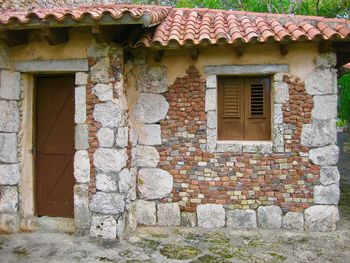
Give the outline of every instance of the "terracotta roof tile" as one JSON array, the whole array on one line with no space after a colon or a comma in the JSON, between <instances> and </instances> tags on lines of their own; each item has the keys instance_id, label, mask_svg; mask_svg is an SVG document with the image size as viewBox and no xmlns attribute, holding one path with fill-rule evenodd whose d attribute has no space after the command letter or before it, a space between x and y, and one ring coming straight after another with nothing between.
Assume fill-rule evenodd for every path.
<instances>
[{"instance_id":1,"label":"terracotta roof tile","mask_svg":"<svg viewBox=\"0 0 350 263\"><path fill-rule=\"evenodd\" d=\"M151 35L140 37L134 47L143 46L147 47L156 46L166 46L170 44L169 39L174 39L172 28L181 23L183 26L181 32L177 32L178 45L191 44L200 44L204 41L214 44L222 43L235 44L240 43L276 41L279 42L294 41L346 39L350 39L350 21L342 19L330 19L321 17L303 16L292 16L281 14L251 13L251 12L217 10L205 9L183 9L173 8L165 19L155 30L154 36ZM162 31L162 39L160 42L157 36ZM167 23L167 27L161 26Z\"/></svg>"},{"instance_id":2,"label":"terracotta roof tile","mask_svg":"<svg viewBox=\"0 0 350 263\"><path fill-rule=\"evenodd\" d=\"M130 15L133 19L138 19L144 16L148 16L150 25L155 25L163 21L168 14L170 7L156 6L125 5L107 4L102 4L98 5L83 6L75 8L36 8L28 12L21 11L7 10L0 13L0 25L11 27L23 27L26 25L37 21L39 24L51 19L55 20L58 23L70 18L73 20L78 22L83 20L87 16L94 20L100 20L105 15L109 15L111 18L116 20L121 18L126 14Z\"/></svg>"},{"instance_id":3,"label":"terracotta roof tile","mask_svg":"<svg viewBox=\"0 0 350 263\"><path fill-rule=\"evenodd\" d=\"M85 21L93 19L95 23L103 24L106 16L111 24L127 15L136 20L144 17L148 19L138 21L146 27L152 27L152 29L144 29L136 42L129 44L134 47L143 46L148 47L155 46L182 45L191 44L189 45L226 43L231 44L275 41L280 42L291 41L320 40L350 40L350 21L343 19L330 19L321 17L303 16L292 16L281 14L254 13L241 11L227 11L223 10L175 8L158 6L105 4L72 8L34 9L28 12L7 10L0 14L0 29L27 28L38 28L56 23L62 26L68 26L72 23L84 25Z\"/></svg>"}]
</instances>

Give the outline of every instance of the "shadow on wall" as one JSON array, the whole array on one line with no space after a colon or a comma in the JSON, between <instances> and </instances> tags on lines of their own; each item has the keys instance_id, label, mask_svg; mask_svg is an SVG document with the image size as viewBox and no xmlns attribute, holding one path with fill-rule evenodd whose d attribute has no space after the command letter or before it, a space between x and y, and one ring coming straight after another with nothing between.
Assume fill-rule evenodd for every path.
<instances>
[{"instance_id":1,"label":"shadow on wall","mask_svg":"<svg viewBox=\"0 0 350 263\"><path fill-rule=\"evenodd\" d=\"M344 143L349 141L349 134L348 130L343 132L338 132L338 144L340 149L340 153L339 158L338 167L340 174L340 192L341 192L339 205L340 211L341 225L346 225L346 222L350 222L350 151L344 152Z\"/></svg>"}]
</instances>

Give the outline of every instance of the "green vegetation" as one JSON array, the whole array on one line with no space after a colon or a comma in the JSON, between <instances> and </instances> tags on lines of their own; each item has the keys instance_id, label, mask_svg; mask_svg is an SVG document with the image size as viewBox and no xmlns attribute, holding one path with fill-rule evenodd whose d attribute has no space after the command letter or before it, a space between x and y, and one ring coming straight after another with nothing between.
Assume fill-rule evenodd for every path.
<instances>
[{"instance_id":1,"label":"green vegetation","mask_svg":"<svg viewBox=\"0 0 350 263\"><path fill-rule=\"evenodd\" d=\"M341 120L337 125L342 128L345 124L345 123L350 121L350 72L338 78L339 88L339 117Z\"/></svg>"},{"instance_id":2,"label":"green vegetation","mask_svg":"<svg viewBox=\"0 0 350 263\"><path fill-rule=\"evenodd\" d=\"M314 15L328 17L350 18L350 0L262 0L258 1L254 0L173 0L167 1L155 0L135 0L132 2L139 4L164 4L168 5L170 4L177 7L202 8L222 9L231 10L235 10L257 12L264 12L284 14L309 15Z\"/></svg>"},{"instance_id":3,"label":"green vegetation","mask_svg":"<svg viewBox=\"0 0 350 263\"><path fill-rule=\"evenodd\" d=\"M180 246L173 244L163 246L160 250L160 253L164 256L169 259L183 260L195 258L197 256L201 253L201 250L191 246Z\"/></svg>"}]
</instances>

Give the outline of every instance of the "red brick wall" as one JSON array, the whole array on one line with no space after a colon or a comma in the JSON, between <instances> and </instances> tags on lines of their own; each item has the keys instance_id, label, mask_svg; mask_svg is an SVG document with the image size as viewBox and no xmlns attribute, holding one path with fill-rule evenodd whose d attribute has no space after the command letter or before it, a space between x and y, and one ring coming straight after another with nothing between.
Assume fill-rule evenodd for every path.
<instances>
[{"instance_id":1,"label":"red brick wall","mask_svg":"<svg viewBox=\"0 0 350 263\"><path fill-rule=\"evenodd\" d=\"M227 208L254 209L261 205L270 205L275 204L281 206L284 211L302 211L313 203L313 185L318 182L320 168L310 163L307 157L301 157L307 154L309 149L300 145L300 140L302 125L311 121L311 112L313 105L312 97L306 93L303 82L298 79L285 76L283 81L289 84L290 101L283 104L283 114L285 125L285 153L265 156L258 154L209 153L205 150L206 141L205 82L194 67L187 69L187 76L177 78L164 95L170 106L168 114L165 120L161 122L163 144L157 148L161 157L159 168L169 171L174 178L174 186L171 198L165 198L163 202L179 202L181 209L185 211L195 211L198 204L210 203L223 204Z\"/></svg>"}]
</instances>

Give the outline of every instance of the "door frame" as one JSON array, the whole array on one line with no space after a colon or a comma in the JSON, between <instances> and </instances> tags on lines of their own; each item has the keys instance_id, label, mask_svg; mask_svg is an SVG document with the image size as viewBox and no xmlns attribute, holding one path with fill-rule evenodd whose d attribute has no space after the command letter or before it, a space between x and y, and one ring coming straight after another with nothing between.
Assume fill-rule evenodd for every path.
<instances>
[{"instance_id":1,"label":"door frame","mask_svg":"<svg viewBox=\"0 0 350 263\"><path fill-rule=\"evenodd\" d=\"M22 96L22 103L20 109L21 113L20 130L18 138L18 147L20 159L21 175L19 186L19 211L22 230L35 230L38 226L32 220L36 218L35 195L35 156L34 152L35 140L35 121L35 76L40 75L48 75L52 76L63 75L75 75L82 73L87 73L89 70L87 59L73 60L68 59L66 60L59 60L57 64L52 61L50 69L47 71L43 71L42 67L34 61L17 62L14 66L14 70L21 72Z\"/></svg>"}]
</instances>

